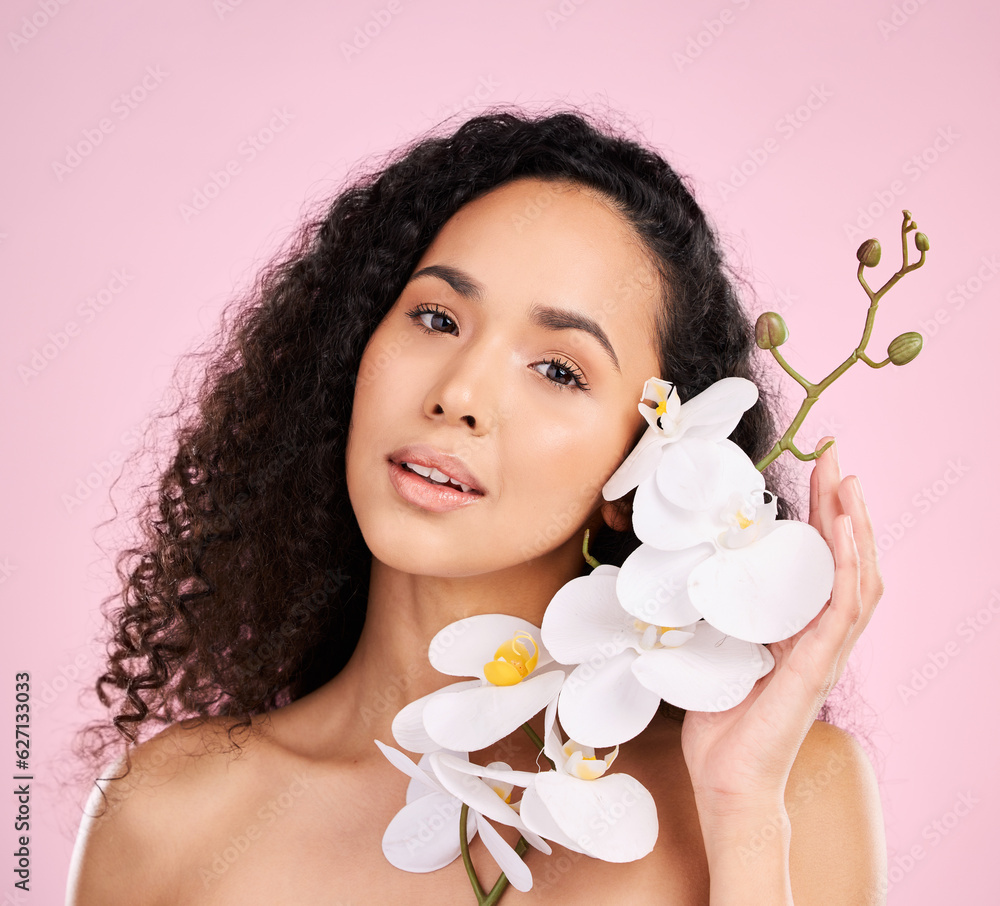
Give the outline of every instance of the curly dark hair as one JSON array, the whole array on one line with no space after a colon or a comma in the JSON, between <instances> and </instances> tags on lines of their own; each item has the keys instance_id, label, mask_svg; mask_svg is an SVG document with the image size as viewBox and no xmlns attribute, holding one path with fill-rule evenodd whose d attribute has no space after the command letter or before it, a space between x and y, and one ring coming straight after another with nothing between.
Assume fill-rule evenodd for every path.
<instances>
[{"instance_id":1,"label":"curly dark hair","mask_svg":"<svg viewBox=\"0 0 1000 906\"><path fill-rule=\"evenodd\" d=\"M658 270L665 291L656 327L662 373L686 400L725 376L747 377L760 387L760 399L744 416L730 438L757 462L775 441L774 399L755 348L753 328L742 308L714 232L688 186L661 156L588 114L567 110L544 115L496 107L461 124L451 135L424 135L357 176L316 216L311 216L245 295L230 302L199 379L170 414L175 420L169 465L147 486L138 516L139 536L115 560L122 588L102 603L110 632L107 664L96 684L97 697L114 715L81 731L81 748L96 763L111 743L134 745L155 725L190 718L231 718L233 728L251 726L251 717L285 705L322 686L340 671L354 651L365 617L371 558L350 505L345 478L345 450L361 356L371 335L401 292L421 256L445 222L465 204L504 183L525 177L574 182L598 191L633 226ZM619 565L639 543L633 532L603 528L590 546L598 560ZM786 493L787 475L777 464L767 470L768 489L779 495L779 518L796 518L797 501Z\"/></svg>"}]
</instances>

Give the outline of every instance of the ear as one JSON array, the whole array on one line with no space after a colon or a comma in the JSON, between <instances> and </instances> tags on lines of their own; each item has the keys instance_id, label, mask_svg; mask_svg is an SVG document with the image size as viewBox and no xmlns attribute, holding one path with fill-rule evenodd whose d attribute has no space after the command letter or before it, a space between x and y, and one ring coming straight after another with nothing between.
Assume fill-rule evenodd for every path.
<instances>
[{"instance_id":1,"label":"ear","mask_svg":"<svg viewBox=\"0 0 1000 906\"><path fill-rule=\"evenodd\" d=\"M613 530L619 532L627 530L630 526L630 516L631 506L625 498L612 501L606 501L601 507L600 511L605 523Z\"/></svg>"}]
</instances>

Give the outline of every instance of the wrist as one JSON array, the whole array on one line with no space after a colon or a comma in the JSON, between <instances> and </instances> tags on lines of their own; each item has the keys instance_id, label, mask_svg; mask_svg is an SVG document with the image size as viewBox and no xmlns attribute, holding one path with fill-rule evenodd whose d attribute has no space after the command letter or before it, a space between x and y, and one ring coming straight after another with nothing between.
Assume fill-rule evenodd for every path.
<instances>
[{"instance_id":1,"label":"wrist","mask_svg":"<svg viewBox=\"0 0 1000 906\"><path fill-rule=\"evenodd\" d=\"M710 906L750 906L757 903L771 905L792 903L789 863L791 832L789 817L782 798L753 797L755 799L697 801L710 877Z\"/></svg>"}]
</instances>

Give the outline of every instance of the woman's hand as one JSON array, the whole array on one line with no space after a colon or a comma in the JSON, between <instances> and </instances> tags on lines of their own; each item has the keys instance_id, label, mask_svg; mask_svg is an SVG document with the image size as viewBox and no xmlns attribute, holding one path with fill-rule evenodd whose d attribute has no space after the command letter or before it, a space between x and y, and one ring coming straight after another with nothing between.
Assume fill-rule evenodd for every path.
<instances>
[{"instance_id":1,"label":"woman's hand","mask_svg":"<svg viewBox=\"0 0 1000 906\"><path fill-rule=\"evenodd\" d=\"M682 746L705 831L717 820L723 823L741 813L781 808L787 778L800 747L826 697L841 676L853 646L870 619L883 590L871 521L857 477L842 479L835 444L817 460L810 478L810 524L824 536L834 553L835 571L831 597L814 619L793 637L768 646L776 661L773 670L759 680L744 702L726 712L687 712L683 723Z\"/></svg>"}]
</instances>

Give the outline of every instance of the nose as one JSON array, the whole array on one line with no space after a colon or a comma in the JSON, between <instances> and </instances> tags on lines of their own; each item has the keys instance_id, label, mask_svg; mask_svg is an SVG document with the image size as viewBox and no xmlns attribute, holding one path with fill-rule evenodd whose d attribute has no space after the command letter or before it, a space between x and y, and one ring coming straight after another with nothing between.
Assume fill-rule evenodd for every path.
<instances>
[{"instance_id":1,"label":"nose","mask_svg":"<svg viewBox=\"0 0 1000 906\"><path fill-rule=\"evenodd\" d=\"M486 349L476 344L469 344L466 348L449 357L442 364L438 377L429 390L424 402L424 414L435 420L443 419L449 425L467 425L476 436L488 434L497 424L503 387L501 359L510 359L500 348Z\"/></svg>"}]
</instances>

